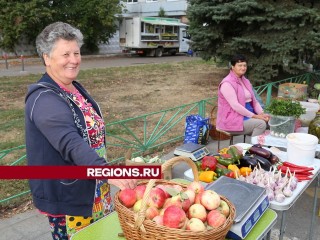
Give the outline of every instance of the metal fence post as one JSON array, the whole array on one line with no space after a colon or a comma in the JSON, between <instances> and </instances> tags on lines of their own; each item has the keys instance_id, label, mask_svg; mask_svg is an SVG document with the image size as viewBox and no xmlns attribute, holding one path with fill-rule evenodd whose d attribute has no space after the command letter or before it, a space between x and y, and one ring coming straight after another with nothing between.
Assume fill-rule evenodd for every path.
<instances>
[{"instance_id":1,"label":"metal fence post","mask_svg":"<svg viewBox=\"0 0 320 240\"><path fill-rule=\"evenodd\" d=\"M21 59L22 67L22 71L24 71L24 57L25 56L21 55Z\"/></svg>"},{"instance_id":2,"label":"metal fence post","mask_svg":"<svg viewBox=\"0 0 320 240\"><path fill-rule=\"evenodd\" d=\"M5 60L6 69L8 69L8 55L5 53L3 56Z\"/></svg>"}]
</instances>

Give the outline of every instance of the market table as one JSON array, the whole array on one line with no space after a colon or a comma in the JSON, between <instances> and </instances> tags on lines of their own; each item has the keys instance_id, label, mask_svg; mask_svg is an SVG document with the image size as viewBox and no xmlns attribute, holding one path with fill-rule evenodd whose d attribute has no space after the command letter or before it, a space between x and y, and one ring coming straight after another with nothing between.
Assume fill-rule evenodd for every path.
<instances>
[{"instance_id":1,"label":"market table","mask_svg":"<svg viewBox=\"0 0 320 240\"><path fill-rule=\"evenodd\" d=\"M117 212L114 212L83 229L78 232L72 236L71 240L82 240L86 239L103 240L125 240L125 237L119 237L118 233L122 233L122 231L118 218ZM265 213L261 217L255 226L244 240L255 240L264 239L270 231L276 222L277 216L276 212L268 208Z\"/></svg>"},{"instance_id":2,"label":"market table","mask_svg":"<svg viewBox=\"0 0 320 240\"><path fill-rule=\"evenodd\" d=\"M287 139L285 138L275 137L271 135L269 130L268 130L263 134L258 136L252 137L251 138L251 143L254 144L260 144L266 146L272 146L284 148L287 148ZM308 133L308 128L306 127L301 127L296 130L296 132L301 133ZM320 153L320 145L319 143L316 147L316 151L319 151Z\"/></svg>"}]
</instances>

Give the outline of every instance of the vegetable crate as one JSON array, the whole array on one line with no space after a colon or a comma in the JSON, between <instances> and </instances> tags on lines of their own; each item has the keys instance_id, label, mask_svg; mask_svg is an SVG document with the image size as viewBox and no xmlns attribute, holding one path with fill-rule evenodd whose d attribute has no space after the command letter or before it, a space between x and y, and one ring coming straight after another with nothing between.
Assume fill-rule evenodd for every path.
<instances>
[{"instance_id":1,"label":"vegetable crate","mask_svg":"<svg viewBox=\"0 0 320 240\"><path fill-rule=\"evenodd\" d=\"M308 85L304 84L292 83L283 83L285 84L280 84L278 90L278 97L303 100L304 99L307 97L307 89Z\"/></svg>"},{"instance_id":2,"label":"vegetable crate","mask_svg":"<svg viewBox=\"0 0 320 240\"><path fill-rule=\"evenodd\" d=\"M228 199L223 196L219 196L222 200L226 201L230 209L230 213L225 223L220 227L198 232L194 232L189 230L170 228L165 226L157 225L154 221L145 219L146 209L147 208L146 204L151 190L154 185L165 184L180 185L186 190L187 185L165 180L150 179L147 183L147 187L144 194L140 211L136 213L122 205L119 199L119 195L120 191L116 193L114 198L115 208L118 213L120 224L126 239L131 240L165 240L169 239L180 240L224 240L232 225L235 217L235 207ZM192 160L186 157L178 156L180 157L175 157L165 162L162 166L162 172L163 172L172 167L175 163L184 162L190 166L194 175L195 181L198 181L198 171L196 166ZM139 184L145 184L146 182L142 182Z\"/></svg>"}]
</instances>

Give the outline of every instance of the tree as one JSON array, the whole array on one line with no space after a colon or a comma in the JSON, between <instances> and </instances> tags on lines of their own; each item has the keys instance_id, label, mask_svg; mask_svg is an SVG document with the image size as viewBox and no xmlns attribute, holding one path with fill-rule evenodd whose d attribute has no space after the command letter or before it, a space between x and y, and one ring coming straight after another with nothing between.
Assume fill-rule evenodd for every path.
<instances>
[{"instance_id":1,"label":"tree","mask_svg":"<svg viewBox=\"0 0 320 240\"><path fill-rule=\"evenodd\" d=\"M101 42L107 42L113 36L117 29L116 15L121 13L121 6L118 0L70 0L68 1L53 1L52 8L58 13L55 17L57 20L64 21L70 24L79 28L84 35L84 49L90 52L96 52L98 49L98 44Z\"/></svg>"},{"instance_id":2,"label":"tree","mask_svg":"<svg viewBox=\"0 0 320 240\"><path fill-rule=\"evenodd\" d=\"M38 34L40 29L43 29L46 24L53 21L53 16L54 12L49 9L48 6L46 7L48 1L43 0L21 1L12 1L0 0L0 48L7 50L11 52L15 52L15 45L19 43L25 37L29 42L34 41L37 34Z\"/></svg>"},{"instance_id":3,"label":"tree","mask_svg":"<svg viewBox=\"0 0 320 240\"><path fill-rule=\"evenodd\" d=\"M187 15L190 22L189 33L191 34L193 43L192 45L194 49L202 49L202 58L209 59L213 57L220 60L225 63L229 60L232 55L236 53L242 53L248 57L251 71L248 73L250 78L257 82L267 81L284 74L296 74L305 69L305 64L310 63L315 64L319 62L320 56L320 1L303 0L209 0L190 0Z\"/></svg>"},{"instance_id":4,"label":"tree","mask_svg":"<svg viewBox=\"0 0 320 240\"><path fill-rule=\"evenodd\" d=\"M26 38L30 43L34 43L36 37L45 26L53 22L58 21L66 22L80 29L84 36L84 48L91 52L97 51L99 42L107 42L113 35L117 29L116 18L117 14L121 13L121 6L118 0L84 0L52 1L40 0L18 1L14 0L12 1L0 0L0 47L6 50L13 52L16 44L23 38Z\"/></svg>"}]
</instances>

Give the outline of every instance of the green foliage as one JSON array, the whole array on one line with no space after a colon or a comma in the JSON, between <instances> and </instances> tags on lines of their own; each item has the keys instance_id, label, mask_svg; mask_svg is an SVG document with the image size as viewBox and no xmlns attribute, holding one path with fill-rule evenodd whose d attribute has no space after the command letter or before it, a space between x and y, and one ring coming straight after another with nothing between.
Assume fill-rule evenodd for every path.
<instances>
[{"instance_id":1,"label":"green foliage","mask_svg":"<svg viewBox=\"0 0 320 240\"><path fill-rule=\"evenodd\" d=\"M43 29L45 25L54 20L52 16L56 13L50 10L48 6L48 1L42 0L20 1L14 1L0 0L0 48L11 52L15 52L15 44L18 44L22 39L26 40L30 43L33 42L40 29Z\"/></svg>"},{"instance_id":2,"label":"green foliage","mask_svg":"<svg viewBox=\"0 0 320 240\"><path fill-rule=\"evenodd\" d=\"M266 112L267 112L273 115L284 116L295 116L297 119L301 114L305 114L306 112L305 107L304 109L298 101L287 100L281 99L273 99L269 105L265 108Z\"/></svg>"},{"instance_id":3,"label":"green foliage","mask_svg":"<svg viewBox=\"0 0 320 240\"><path fill-rule=\"evenodd\" d=\"M318 64L320 57L320 1L304 1L288 0L284 1L264 0L229 0L225 1L217 0L190 0L187 15L190 22L189 32L192 36L193 48L203 50L201 56L205 59L215 58L220 60L227 64L231 56L237 53L241 53L247 56L249 60L249 78L256 82L262 82L270 80L280 75L287 74L297 74L302 70L306 69L306 63Z\"/></svg>"},{"instance_id":4,"label":"green foliage","mask_svg":"<svg viewBox=\"0 0 320 240\"><path fill-rule=\"evenodd\" d=\"M30 43L34 43L37 35L41 32L44 27L53 22L57 21L61 21L69 23L80 29L84 35L84 48L88 51L93 52L98 50L98 44L101 42L107 42L113 35L117 29L116 22L116 15L121 13L121 6L118 0L80 0L58 1L33 0L27 1L15 1L0 0L0 47L8 51L14 52L14 47L21 39L25 39Z\"/></svg>"}]
</instances>

